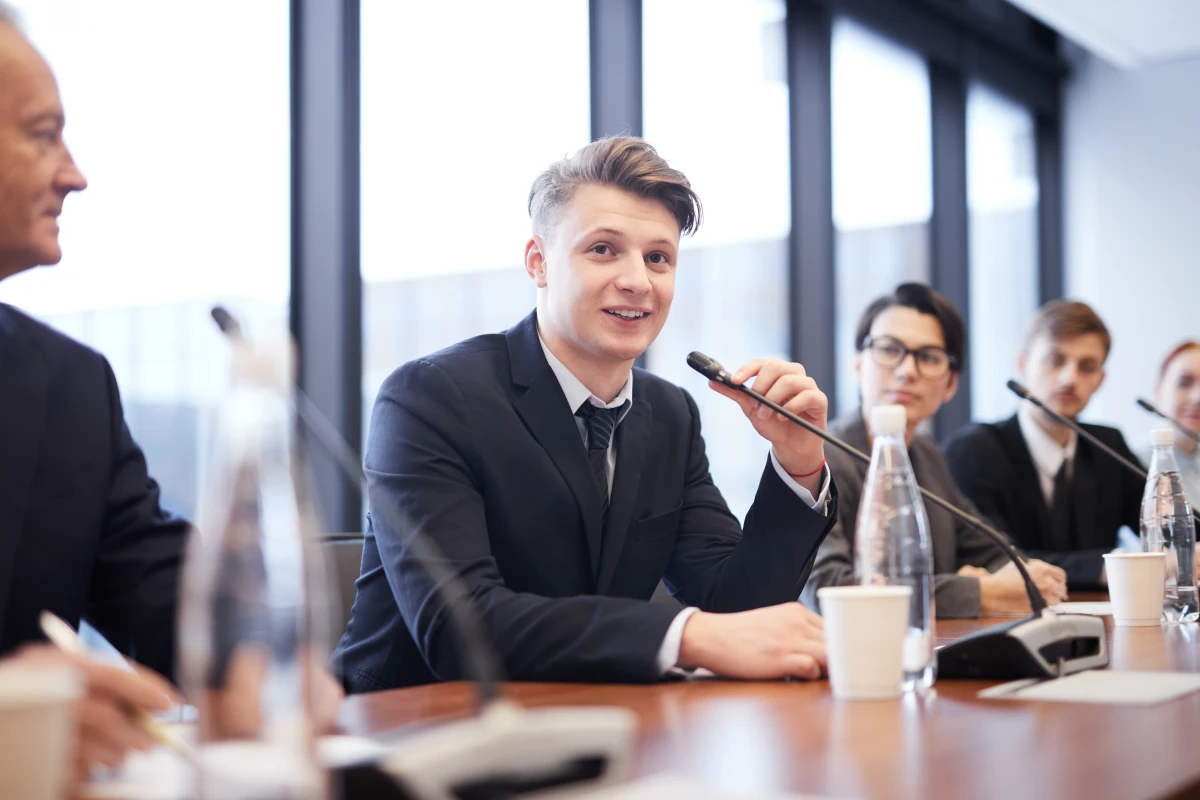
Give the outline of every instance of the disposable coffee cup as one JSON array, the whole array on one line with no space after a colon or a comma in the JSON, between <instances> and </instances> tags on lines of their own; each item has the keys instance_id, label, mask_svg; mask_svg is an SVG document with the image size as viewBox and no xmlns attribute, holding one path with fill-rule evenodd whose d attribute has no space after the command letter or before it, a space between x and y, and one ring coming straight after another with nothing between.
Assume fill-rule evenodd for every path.
<instances>
[{"instance_id":1,"label":"disposable coffee cup","mask_svg":"<svg viewBox=\"0 0 1200 800\"><path fill-rule=\"evenodd\" d=\"M1165 575L1165 552L1115 552L1104 555L1108 587L1115 625L1123 627L1132 626L1156 626L1160 624L1163 610Z\"/></svg>"},{"instance_id":2,"label":"disposable coffee cup","mask_svg":"<svg viewBox=\"0 0 1200 800\"><path fill-rule=\"evenodd\" d=\"M819 588L817 593L824 621L825 639L830 684L835 698L847 700L864 700L894 698L900 696L903 678L903 644L908 625L912 588L907 586L840 586Z\"/></svg>"},{"instance_id":3,"label":"disposable coffee cup","mask_svg":"<svg viewBox=\"0 0 1200 800\"><path fill-rule=\"evenodd\" d=\"M36 668L20 664L0 665L0 797L26 800L59 800L67 794L74 759L76 714L76 705L84 690L83 678L79 671L69 666L40 666Z\"/></svg>"}]
</instances>

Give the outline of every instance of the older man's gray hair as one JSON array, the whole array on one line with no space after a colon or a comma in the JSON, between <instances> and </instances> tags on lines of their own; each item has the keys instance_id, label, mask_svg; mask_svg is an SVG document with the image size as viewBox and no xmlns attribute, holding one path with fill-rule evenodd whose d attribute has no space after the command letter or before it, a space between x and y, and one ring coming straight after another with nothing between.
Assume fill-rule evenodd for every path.
<instances>
[{"instance_id":1,"label":"older man's gray hair","mask_svg":"<svg viewBox=\"0 0 1200 800\"><path fill-rule=\"evenodd\" d=\"M19 28L21 27L21 19L19 14L15 8L2 0L0 0L0 23L7 23Z\"/></svg>"}]
</instances>

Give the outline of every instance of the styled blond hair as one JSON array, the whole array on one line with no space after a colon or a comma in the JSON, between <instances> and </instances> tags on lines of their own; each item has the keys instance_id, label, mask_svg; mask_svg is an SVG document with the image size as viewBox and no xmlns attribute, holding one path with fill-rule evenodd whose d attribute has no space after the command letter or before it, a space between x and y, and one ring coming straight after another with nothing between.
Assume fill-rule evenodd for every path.
<instances>
[{"instance_id":1,"label":"styled blond hair","mask_svg":"<svg viewBox=\"0 0 1200 800\"><path fill-rule=\"evenodd\" d=\"M670 167L649 143L638 137L626 136L613 136L600 139L555 162L534 180L529 196L528 209L535 233L544 236L556 226L566 205L578 187L588 184L609 186L661 202L676 219L682 236L692 234L699 228L702 218L701 203L684 174Z\"/></svg>"}]
</instances>

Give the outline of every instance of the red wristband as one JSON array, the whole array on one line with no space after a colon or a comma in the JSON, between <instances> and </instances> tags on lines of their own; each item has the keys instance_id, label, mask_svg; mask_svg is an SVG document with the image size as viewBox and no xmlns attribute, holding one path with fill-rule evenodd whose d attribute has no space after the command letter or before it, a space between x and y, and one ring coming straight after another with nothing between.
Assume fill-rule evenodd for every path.
<instances>
[{"instance_id":1,"label":"red wristband","mask_svg":"<svg viewBox=\"0 0 1200 800\"><path fill-rule=\"evenodd\" d=\"M826 465L826 461L824 457L821 463L816 469L809 473L805 474L796 474L788 472L789 477L796 479L806 478L817 474L823 470Z\"/></svg>"}]
</instances>

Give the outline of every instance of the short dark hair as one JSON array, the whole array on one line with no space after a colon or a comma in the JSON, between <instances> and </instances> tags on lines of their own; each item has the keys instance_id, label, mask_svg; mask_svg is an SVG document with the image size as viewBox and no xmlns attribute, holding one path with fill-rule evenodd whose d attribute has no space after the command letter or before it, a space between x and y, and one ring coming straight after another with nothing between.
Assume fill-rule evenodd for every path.
<instances>
[{"instance_id":1,"label":"short dark hair","mask_svg":"<svg viewBox=\"0 0 1200 800\"><path fill-rule=\"evenodd\" d=\"M1048 335L1052 341L1067 340L1090 334L1097 334L1102 340L1106 359L1111 349L1112 338L1109 331L1099 316L1090 306L1083 302L1061 299L1048 302L1038 311L1028 329L1023 349L1028 351L1035 339L1043 335Z\"/></svg>"},{"instance_id":2,"label":"short dark hair","mask_svg":"<svg viewBox=\"0 0 1200 800\"><path fill-rule=\"evenodd\" d=\"M869 339L871 327L879 314L891 307L905 307L936 318L942 330L946 350L950 358L950 368L952 373L962 373L966 362L965 345L966 335L963 320L953 304L944 296L929 286L921 283L910 282L901 284L891 293L878 298L868 305L858 321L855 343L856 349L861 352Z\"/></svg>"},{"instance_id":3,"label":"short dark hair","mask_svg":"<svg viewBox=\"0 0 1200 800\"><path fill-rule=\"evenodd\" d=\"M699 228L702 218L702 206L684 173L670 167L649 143L638 137L626 136L612 136L599 139L557 161L536 178L529 193L528 208L535 234L546 235L556 225L564 207L579 186L590 184L610 186L663 203L678 223L681 235L689 235Z\"/></svg>"}]
</instances>

